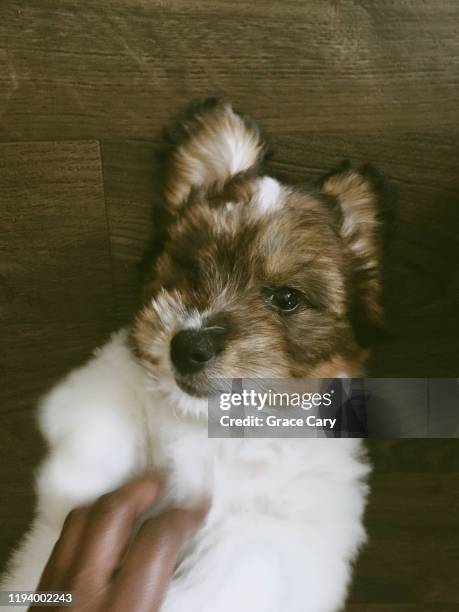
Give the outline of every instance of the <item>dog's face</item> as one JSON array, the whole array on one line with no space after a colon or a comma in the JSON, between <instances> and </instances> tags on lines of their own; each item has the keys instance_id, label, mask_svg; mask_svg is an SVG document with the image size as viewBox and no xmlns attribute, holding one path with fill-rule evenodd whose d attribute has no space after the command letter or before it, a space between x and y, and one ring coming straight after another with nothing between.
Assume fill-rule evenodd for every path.
<instances>
[{"instance_id":1,"label":"dog's face","mask_svg":"<svg viewBox=\"0 0 459 612\"><path fill-rule=\"evenodd\" d=\"M212 378L283 378L303 376L333 376L343 371L352 374L360 372L367 354L365 334L381 323L380 286L382 183L379 175L370 167L357 172L346 166L327 176L319 188L297 189L283 185L258 171L264 147L256 127L237 115L225 103L213 102L200 107L182 126L181 136L170 158L165 188L166 201L174 216L163 251L157 260L145 293L145 304L134 324L134 337L139 357L161 386L175 396L183 410L200 404L189 399L206 397Z\"/></svg>"}]
</instances>

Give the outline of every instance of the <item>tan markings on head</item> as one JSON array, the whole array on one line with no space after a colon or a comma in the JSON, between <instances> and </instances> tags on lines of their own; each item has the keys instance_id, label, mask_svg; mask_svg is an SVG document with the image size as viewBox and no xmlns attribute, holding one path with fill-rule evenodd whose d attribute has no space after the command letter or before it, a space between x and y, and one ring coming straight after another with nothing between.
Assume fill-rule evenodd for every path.
<instances>
[{"instance_id":1,"label":"tan markings on head","mask_svg":"<svg viewBox=\"0 0 459 612\"><path fill-rule=\"evenodd\" d=\"M311 371L308 375L314 378L335 378L338 374L345 373L346 375L356 377L364 375L365 369L365 364L368 358L369 351L361 348L356 354L351 357L344 357L339 355L335 355L331 358L329 360L318 363Z\"/></svg>"},{"instance_id":2,"label":"tan markings on head","mask_svg":"<svg viewBox=\"0 0 459 612\"><path fill-rule=\"evenodd\" d=\"M322 187L323 193L335 199L340 209L339 229L350 259L350 269L352 276L353 291L359 318L367 319L369 325L380 326L383 319L381 275L381 265L383 245L382 211L384 194L379 186L383 179L370 165L357 170L348 166L339 169L324 180Z\"/></svg>"},{"instance_id":3,"label":"tan markings on head","mask_svg":"<svg viewBox=\"0 0 459 612\"><path fill-rule=\"evenodd\" d=\"M305 197L305 207L291 206L291 195L286 198L284 209L273 220L268 219L263 223L254 246L254 252L261 253L263 264L263 273L267 282L275 286L289 286L305 292L312 305L319 307L326 307L336 314L342 314L346 306L346 295L343 274L344 265L341 252L339 239L326 221L328 216L322 212L318 213L312 208L311 197ZM296 194L295 205L302 199Z\"/></svg>"}]
</instances>

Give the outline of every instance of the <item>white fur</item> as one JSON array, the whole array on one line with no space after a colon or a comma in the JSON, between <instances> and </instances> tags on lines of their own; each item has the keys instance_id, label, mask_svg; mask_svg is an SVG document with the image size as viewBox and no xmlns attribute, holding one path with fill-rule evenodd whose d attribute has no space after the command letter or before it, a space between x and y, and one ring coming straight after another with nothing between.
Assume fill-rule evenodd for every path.
<instances>
[{"instance_id":1,"label":"white fur","mask_svg":"<svg viewBox=\"0 0 459 612\"><path fill-rule=\"evenodd\" d=\"M351 562L365 537L361 521L367 489L362 482L369 470L360 457L360 441L351 439L208 439L205 417L186 414L178 407L185 401L171 381L159 385L150 380L127 348L125 332L120 332L85 366L71 374L53 389L41 405L39 421L51 449L37 476L38 505L35 520L28 535L13 556L8 572L0 587L4 589L34 589L66 515L73 507L90 501L149 468L158 468L168 475L168 503L189 505L206 495L212 500L211 508L205 523L187 548L162 607L162 612L331 612L342 608L350 576Z\"/></svg>"},{"instance_id":2,"label":"white fur","mask_svg":"<svg viewBox=\"0 0 459 612\"><path fill-rule=\"evenodd\" d=\"M284 203L284 194L278 181L268 176L260 177L253 199L256 206L256 210L259 215L262 216L271 212L281 209Z\"/></svg>"}]
</instances>

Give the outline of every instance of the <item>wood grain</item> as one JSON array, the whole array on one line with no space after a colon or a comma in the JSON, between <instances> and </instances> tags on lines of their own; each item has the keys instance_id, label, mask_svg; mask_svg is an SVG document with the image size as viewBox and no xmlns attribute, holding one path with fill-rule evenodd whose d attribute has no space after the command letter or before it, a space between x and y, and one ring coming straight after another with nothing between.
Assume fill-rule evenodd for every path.
<instances>
[{"instance_id":1,"label":"wood grain","mask_svg":"<svg viewBox=\"0 0 459 612\"><path fill-rule=\"evenodd\" d=\"M432 605L414 604L369 604L348 604L345 609L346 612L456 612L457 608L456 604L447 604L437 603Z\"/></svg>"},{"instance_id":2,"label":"wood grain","mask_svg":"<svg viewBox=\"0 0 459 612\"><path fill-rule=\"evenodd\" d=\"M0 138L14 140L151 138L183 103L214 91L229 95L238 107L260 118L269 130L307 130L312 132L336 129L370 132L377 128L392 130L407 129L417 131L421 128L434 133L456 128L459 97L459 6L456 0L392 1L287 0L282 3L216 0L131 0L121 3L87 0L63 3L58 0L17 0L0 6L0 116Z\"/></svg>"},{"instance_id":3,"label":"wood grain","mask_svg":"<svg viewBox=\"0 0 459 612\"><path fill-rule=\"evenodd\" d=\"M105 182L105 195L110 231L110 239L112 256L116 314L120 326L130 321L137 308L141 275L141 263L154 238L154 213L160 202L160 192L158 160L158 145L149 142L135 141L126 142L102 142L103 171Z\"/></svg>"},{"instance_id":4,"label":"wood grain","mask_svg":"<svg viewBox=\"0 0 459 612\"><path fill-rule=\"evenodd\" d=\"M61 376L87 358L95 347L104 340L114 324L111 267L99 148L97 142L0 144L0 246L1 334L0 369L2 380L0 387L0 415L1 419L0 450L0 562L31 518L32 502L31 471L36 466L42 451L42 443L35 427L35 405L40 395Z\"/></svg>"},{"instance_id":5,"label":"wood grain","mask_svg":"<svg viewBox=\"0 0 459 612\"><path fill-rule=\"evenodd\" d=\"M459 565L459 553L456 535L459 531L459 473L421 473L388 474L376 473L373 480L372 494L367 514L370 535L369 544L359 558L351 598L353 602L412 603L431 605L433 609L442 603L459 605L459 585L456 578Z\"/></svg>"},{"instance_id":6,"label":"wood grain","mask_svg":"<svg viewBox=\"0 0 459 612\"><path fill-rule=\"evenodd\" d=\"M102 182L99 146L94 142L80 143L50 143L0 144L0 190L2 233L0 237L2 306L1 313L2 335L9 350L2 350L0 368L11 384L2 386L1 412L8 411L11 401L16 408L18 400L21 406L35 393L49 383L48 368L53 367L53 373L62 372L79 352L78 346L88 346L87 341L95 338L94 325L106 332L112 327L113 315L112 278L107 224ZM62 338L68 339L58 355Z\"/></svg>"},{"instance_id":7,"label":"wood grain","mask_svg":"<svg viewBox=\"0 0 459 612\"><path fill-rule=\"evenodd\" d=\"M432 474L459 473L459 440L421 439L374 439L367 442L370 452L371 462L375 467L376 473L392 474L396 475L400 474L413 473L419 474L427 471Z\"/></svg>"}]
</instances>

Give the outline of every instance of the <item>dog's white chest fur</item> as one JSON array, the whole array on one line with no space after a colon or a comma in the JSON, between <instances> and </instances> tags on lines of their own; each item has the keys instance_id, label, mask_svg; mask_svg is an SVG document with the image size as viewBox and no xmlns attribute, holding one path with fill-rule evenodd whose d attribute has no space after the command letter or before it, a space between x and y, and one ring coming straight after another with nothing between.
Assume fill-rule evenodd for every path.
<instances>
[{"instance_id":1,"label":"dog's white chest fur","mask_svg":"<svg viewBox=\"0 0 459 612\"><path fill-rule=\"evenodd\" d=\"M119 333L85 366L68 377L51 392L41 407L41 427L51 446L51 453L38 474L38 513L29 537L15 555L4 588L33 589L66 513L77 504L89 501L145 470L155 468L166 472L168 485L167 503L192 504L204 496L211 500L211 508L205 524L188 548L162 609L167 612L283 611L330 611L339 609L344 599L350 574L350 563L364 538L361 522L366 490L362 480L368 470L360 458L359 441L345 439L221 440L208 439L205 421L177 415L163 393L154 389L126 346L124 333Z\"/></svg>"}]
</instances>

